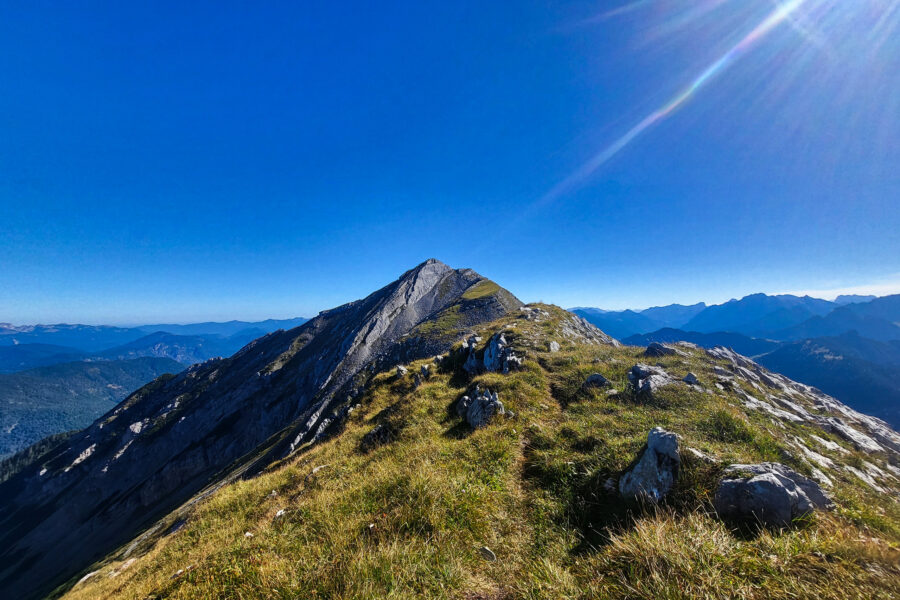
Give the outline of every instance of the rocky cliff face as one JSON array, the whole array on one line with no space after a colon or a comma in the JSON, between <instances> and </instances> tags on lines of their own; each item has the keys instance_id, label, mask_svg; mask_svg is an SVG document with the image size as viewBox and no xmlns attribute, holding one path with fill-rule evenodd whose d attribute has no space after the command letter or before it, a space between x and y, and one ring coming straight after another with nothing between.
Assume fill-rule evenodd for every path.
<instances>
[{"instance_id":1,"label":"rocky cliff face","mask_svg":"<svg viewBox=\"0 0 900 600\"><path fill-rule=\"evenodd\" d=\"M379 367L444 352L473 325L491 321L522 305L513 295L470 270L456 270L431 259L366 298L325 312L296 329L274 332L252 342L231 357L197 364L177 375L159 379L141 389L83 431L55 447L0 487L0 588L8 597L29 598L45 594L93 561L128 540L159 517L207 487L254 465L263 465L327 433L370 374Z\"/></svg>"}]
</instances>

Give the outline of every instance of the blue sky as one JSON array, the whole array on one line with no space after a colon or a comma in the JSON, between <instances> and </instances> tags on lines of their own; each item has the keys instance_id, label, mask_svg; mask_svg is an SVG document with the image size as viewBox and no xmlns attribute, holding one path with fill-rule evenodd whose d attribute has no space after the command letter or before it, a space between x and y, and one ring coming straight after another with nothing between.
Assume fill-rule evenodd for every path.
<instances>
[{"instance_id":1,"label":"blue sky","mask_svg":"<svg viewBox=\"0 0 900 600\"><path fill-rule=\"evenodd\" d=\"M271 3L16 2L3 5L0 32L0 321L122 323L303 316L365 295L428 257L475 269L527 300L622 309L674 302L721 301L759 291L900 291L900 39L895 1L658 0L633 2Z\"/></svg>"}]
</instances>

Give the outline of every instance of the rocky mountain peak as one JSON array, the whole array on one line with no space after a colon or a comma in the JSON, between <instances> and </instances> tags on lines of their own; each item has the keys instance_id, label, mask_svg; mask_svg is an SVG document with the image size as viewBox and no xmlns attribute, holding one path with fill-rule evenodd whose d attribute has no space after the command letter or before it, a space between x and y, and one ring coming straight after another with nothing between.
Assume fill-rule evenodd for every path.
<instances>
[{"instance_id":1,"label":"rocky mountain peak","mask_svg":"<svg viewBox=\"0 0 900 600\"><path fill-rule=\"evenodd\" d=\"M222 484L231 474L254 470L327 434L345 416L348 405L375 367L445 352L468 327L493 320L521 307L521 302L504 289L468 269L455 269L431 258L367 297L324 312L294 330L273 332L252 342L231 357L199 363L171 378L161 378L140 389L85 430L72 436L0 486L0 503L9 508L0 519L0 587L22 598L39 595L134 535L137 531L207 486Z\"/></svg>"}]
</instances>

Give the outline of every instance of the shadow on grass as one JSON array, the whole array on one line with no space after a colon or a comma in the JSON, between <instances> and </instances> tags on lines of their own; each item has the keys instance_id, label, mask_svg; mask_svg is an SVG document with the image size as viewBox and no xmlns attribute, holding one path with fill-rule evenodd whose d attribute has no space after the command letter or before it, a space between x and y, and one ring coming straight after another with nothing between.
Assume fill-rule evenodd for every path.
<instances>
[{"instance_id":1,"label":"shadow on grass","mask_svg":"<svg viewBox=\"0 0 900 600\"><path fill-rule=\"evenodd\" d=\"M576 555L594 552L608 544L614 536L632 530L637 520L662 510L680 513L711 509L711 495L721 470L721 465L706 463L689 456L683 456L676 485L666 498L658 504L625 499L618 493L619 476L634 466L645 449L637 453L630 465L621 471L598 468L592 458L602 442L594 438L571 440L572 447L587 456L572 458L577 460L563 462L544 460L541 455L543 450L552 450L553 440L538 440L526 446L523 477L534 485L543 489L557 499L562 509L556 517L560 525L577 530L580 542L571 550Z\"/></svg>"},{"instance_id":2,"label":"shadow on grass","mask_svg":"<svg viewBox=\"0 0 900 600\"><path fill-rule=\"evenodd\" d=\"M442 434L445 438L458 440L465 439L472 435L474 429L463 419L457 414L457 405L466 394L464 391L454 400L447 405L444 419L441 424L450 425Z\"/></svg>"}]
</instances>

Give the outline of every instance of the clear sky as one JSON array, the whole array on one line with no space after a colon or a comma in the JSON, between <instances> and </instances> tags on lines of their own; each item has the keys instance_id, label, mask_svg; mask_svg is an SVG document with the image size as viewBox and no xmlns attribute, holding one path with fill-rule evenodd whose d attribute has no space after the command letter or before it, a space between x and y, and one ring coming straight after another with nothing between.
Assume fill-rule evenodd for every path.
<instances>
[{"instance_id":1,"label":"clear sky","mask_svg":"<svg viewBox=\"0 0 900 600\"><path fill-rule=\"evenodd\" d=\"M857 290L900 291L900 7L898 0L677 0L541 2L29 2L3 2L0 28L0 321L120 323L304 316L367 294L428 257L479 270L527 301L620 308L679 302L717 302L755 292Z\"/></svg>"}]
</instances>

